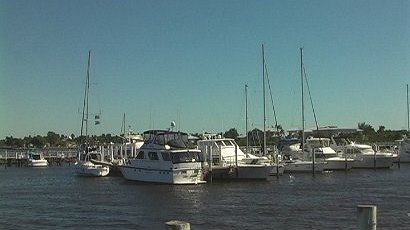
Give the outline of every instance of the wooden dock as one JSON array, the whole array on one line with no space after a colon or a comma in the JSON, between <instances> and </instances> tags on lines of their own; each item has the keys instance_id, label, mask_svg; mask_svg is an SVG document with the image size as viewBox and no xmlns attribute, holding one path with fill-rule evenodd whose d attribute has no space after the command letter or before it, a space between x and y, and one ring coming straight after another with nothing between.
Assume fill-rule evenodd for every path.
<instances>
[{"instance_id":1,"label":"wooden dock","mask_svg":"<svg viewBox=\"0 0 410 230\"><path fill-rule=\"evenodd\" d=\"M44 157L48 162L49 165L56 165L60 166L69 164L68 165L72 164L76 161L77 155L77 149L59 148L50 148L48 149L40 149L35 152L41 152ZM9 167L13 166L18 167L28 167L28 156L29 152L34 150L26 149L0 149L0 165L4 165L5 167Z\"/></svg>"}]
</instances>

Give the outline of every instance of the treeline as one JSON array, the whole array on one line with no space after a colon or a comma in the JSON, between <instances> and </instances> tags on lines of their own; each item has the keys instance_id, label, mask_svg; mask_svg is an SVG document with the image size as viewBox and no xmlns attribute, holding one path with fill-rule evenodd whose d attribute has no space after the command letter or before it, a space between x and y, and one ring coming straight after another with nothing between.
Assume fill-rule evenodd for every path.
<instances>
[{"instance_id":1,"label":"treeline","mask_svg":"<svg viewBox=\"0 0 410 230\"><path fill-rule=\"evenodd\" d=\"M49 131L46 136L42 136L38 135L34 136L30 136L22 138L16 138L8 135L5 139L0 140L0 146L4 147L21 148L28 148L32 147L36 148L51 147L75 147L84 142L85 140L85 136L76 136L72 134L68 136L55 133L56 132ZM112 142L114 143L118 143L122 142L123 138L115 135L107 134L103 134L99 136L94 135L87 138L87 142L97 144L104 144Z\"/></svg>"},{"instance_id":2,"label":"treeline","mask_svg":"<svg viewBox=\"0 0 410 230\"><path fill-rule=\"evenodd\" d=\"M338 134L337 138L343 138L352 141L360 143L381 143L392 142L403 139L405 136L410 137L410 133L406 130L387 130L385 126L379 126L377 130L376 130L370 125L363 122L359 122L357 128L359 129L355 132L351 133ZM275 131L270 130L266 132L267 145L278 145L281 138L286 136L285 132L280 125L274 129ZM250 145L258 146L262 146L263 138L263 132L258 129L254 129L248 132L248 139ZM235 128L231 128L231 129L220 135L231 138L236 139L239 145L246 145L246 136L241 137ZM300 139L301 133L297 133L296 135L291 135ZM315 137L320 137L316 134L309 134ZM322 137L326 137L330 138L330 136L319 136Z\"/></svg>"},{"instance_id":3,"label":"treeline","mask_svg":"<svg viewBox=\"0 0 410 230\"><path fill-rule=\"evenodd\" d=\"M407 130L386 130L386 126L379 126L377 130L375 130L371 125L364 123L366 122L360 122L362 123L358 123L358 127L361 131L354 133L341 135L341 137L349 138L350 140L365 143L372 143L391 142L402 139L405 136L409 136L410 134Z\"/></svg>"},{"instance_id":4,"label":"treeline","mask_svg":"<svg viewBox=\"0 0 410 230\"><path fill-rule=\"evenodd\" d=\"M85 137L72 134L68 136L49 131L46 136L42 136L38 135L19 138L8 136L4 139L0 140L0 147L23 148L36 147L34 148L53 147L75 147L85 142ZM362 143L369 143L392 142L403 138L403 136L410 134L405 130L386 130L385 126L381 126L376 130L370 125L362 122L357 124L360 131L347 134L340 134L339 137ZM109 134L103 134L99 136L94 135L90 137L88 137L87 142L95 144L121 143L124 139L121 136ZM277 145L281 138L285 137L285 133L281 126L278 126L274 131L270 130L266 132L267 141L267 145ZM255 146L263 146L263 132L258 129L252 129L248 134L249 144ZM240 136L236 128L232 128L224 132L218 134L224 137L235 139L239 145L246 145L246 136ZM201 137L203 134L195 133L193 136Z\"/></svg>"}]
</instances>

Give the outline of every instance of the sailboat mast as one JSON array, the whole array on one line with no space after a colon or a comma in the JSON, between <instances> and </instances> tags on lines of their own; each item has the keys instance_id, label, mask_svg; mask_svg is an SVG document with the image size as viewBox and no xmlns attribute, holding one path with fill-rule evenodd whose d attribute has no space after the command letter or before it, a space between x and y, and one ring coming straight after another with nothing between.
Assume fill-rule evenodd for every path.
<instances>
[{"instance_id":1,"label":"sailboat mast","mask_svg":"<svg viewBox=\"0 0 410 230\"><path fill-rule=\"evenodd\" d=\"M410 123L409 108L409 86L410 85L406 84L407 94L407 131L410 132Z\"/></svg>"},{"instance_id":2,"label":"sailboat mast","mask_svg":"<svg viewBox=\"0 0 410 230\"><path fill-rule=\"evenodd\" d=\"M85 121L86 119L85 126L85 140L87 147L88 145L88 130L89 112L89 95L90 75L90 67L91 51L90 49L88 56L87 74L86 85L86 108Z\"/></svg>"},{"instance_id":3,"label":"sailboat mast","mask_svg":"<svg viewBox=\"0 0 410 230\"><path fill-rule=\"evenodd\" d=\"M89 77L90 59L90 52L92 51L89 51L88 58L88 62L86 79L84 93L83 107L82 114L81 128L80 135L81 139L83 136L83 132L85 127L85 135L84 142L82 143L87 143L88 125L88 99L89 81Z\"/></svg>"},{"instance_id":4,"label":"sailboat mast","mask_svg":"<svg viewBox=\"0 0 410 230\"><path fill-rule=\"evenodd\" d=\"M305 131L305 127L304 110L304 89L303 72L303 48L300 48L300 62L301 80L301 107L302 125L302 137L301 144L302 152L304 151L304 147Z\"/></svg>"},{"instance_id":5,"label":"sailboat mast","mask_svg":"<svg viewBox=\"0 0 410 230\"><path fill-rule=\"evenodd\" d=\"M249 149L249 145L248 128L248 99L247 90L248 86L249 85L245 84L245 103L246 101L245 110L245 127L246 143L246 153L248 153Z\"/></svg>"},{"instance_id":6,"label":"sailboat mast","mask_svg":"<svg viewBox=\"0 0 410 230\"><path fill-rule=\"evenodd\" d=\"M264 46L262 43L262 58L263 80L263 117L264 115L263 120L263 154L265 157L267 152L266 137L266 110L265 93L265 61L264 50Z\"/></svg>"}]
</instances>

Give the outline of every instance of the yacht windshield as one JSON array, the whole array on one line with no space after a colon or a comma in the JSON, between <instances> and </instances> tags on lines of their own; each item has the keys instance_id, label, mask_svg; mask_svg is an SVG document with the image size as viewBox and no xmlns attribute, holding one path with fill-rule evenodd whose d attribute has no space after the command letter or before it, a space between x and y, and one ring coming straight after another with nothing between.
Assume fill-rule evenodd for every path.
<instances>
[{"instance_id":1,"label":"yacht windshield","mask_svg":"<svg viewBox=\"0 0 410 230\"><path fill-rule=\"evenodd\" d=\"M197 162L202 162L204 161L204 157L202 153L200 152L190 152L186 151L188 152L175 152L171 154L171 158L173 163L180 163Z\"/></svg>"}]
</instances>

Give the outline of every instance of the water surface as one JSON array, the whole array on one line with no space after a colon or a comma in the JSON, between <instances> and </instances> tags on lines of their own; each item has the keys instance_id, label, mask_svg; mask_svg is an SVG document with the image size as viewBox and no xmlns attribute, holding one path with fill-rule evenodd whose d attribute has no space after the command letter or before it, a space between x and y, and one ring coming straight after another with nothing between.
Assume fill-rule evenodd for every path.
<instances>
[{"instance_id":1,"label":"water surface","mask_svg":"<svg viewBox=\"0 0 410 230\"><path fill-rule=\"evenodd\" d=\"M0 228L5 229L164 229L164 222L175 219L191 222L191 229L356 229L356 205L361 204L376 204L378 209L378 229L410 229L410 165L401 165L400 169L396 168L384 170L353 170L347 173L337 172L318 174L314 177L309 174L286 174L278 178L272 177L267 181L219 182L200 185L178 186L135 183L120 177L89 178L76 176L72 167L24 168L0 168Z\"/></svg>"}]
</instances>

